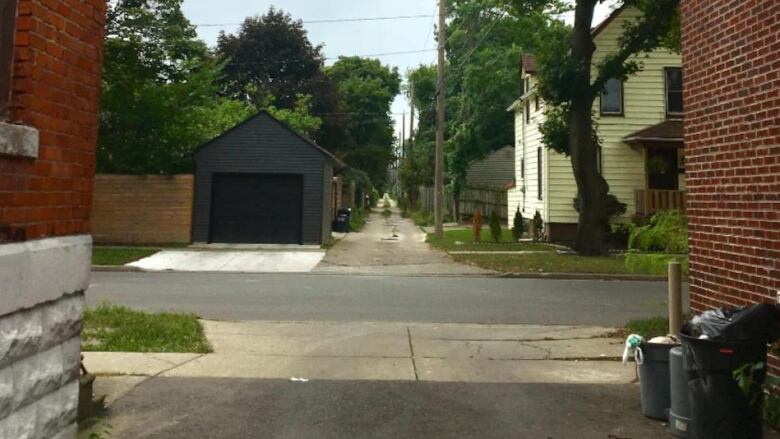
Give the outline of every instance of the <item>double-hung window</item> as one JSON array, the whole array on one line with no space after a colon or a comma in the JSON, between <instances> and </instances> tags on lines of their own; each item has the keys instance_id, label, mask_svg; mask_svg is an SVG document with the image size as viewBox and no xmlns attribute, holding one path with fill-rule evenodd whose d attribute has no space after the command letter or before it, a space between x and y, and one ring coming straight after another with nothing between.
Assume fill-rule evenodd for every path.
<instances>
[{"instance_id":1,"label":"double-hung window","mask_svg":"<svg viewBox=\"0 0 780 439\"><path fill-rule=\"evenodd\" d=\"M601 93L600 100L600 112L602 115L621 116L624 114L623 103L623 81L619 79L613 78L607 81Z\"/></svg>"},{"instance_id":2,"label":"double-hung window","mask_svg":"<svg viewBox=\"0 0 780 439\"><path fill-rule=\"evenodd\" d=\"M666 114L668 118L680 118L683 114L683 88L682 69L678 67L670 68L672 67L664 69L665 77L665 88Z\"/></svg>"}]
</instances>

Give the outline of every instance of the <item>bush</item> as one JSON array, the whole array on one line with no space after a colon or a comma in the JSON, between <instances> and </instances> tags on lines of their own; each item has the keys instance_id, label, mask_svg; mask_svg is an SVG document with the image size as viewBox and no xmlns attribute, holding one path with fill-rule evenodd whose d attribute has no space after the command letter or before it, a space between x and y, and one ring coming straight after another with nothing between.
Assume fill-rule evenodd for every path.
<instances>
[{"instance_id":1,"label":"bush","mask_svg":"<svg viewBox=\"0 0 780 439\"><path fill-rule=\"evenodd\" d=\"M418 226L430 226L434 224L434 216L432 212L414 211L409 213L409 218L412 219L414 223Z\"/></svg>"},{"instance_id":2,"label":"bush","mask_svg":"<svg viewBox=\"0 0 780 439\"><path fill-rule=\"evenodd\" d=\"M482 217L481 210L477 208L473 216L472 222L473 238L474 242L481 242L482 221Z\"/></svg>"},{"instance_id":3,"label":"bush","mask_svg":"<svg viewBox=\"0 0 780 439\"><path fill-rule=\"evenodd\" d=\"M524 231L525 224L521 213L519 207L518 207L515 215L513 223L512 232L514 242L518 242L522 238Z\"/></svg>"},{"instance_id":4,"label":"bush","mask_svg":"<svg viewBox=\"0 0 780 439\"><path fill-rule=\"evenodd\" d=\"M688 258L684 256L678 256L662 254L628 253L625 257L625 265L628 271L632 273L647 274L662 276L668 274L668 263L674 260L680 261L682 274L687 277L689 269Z\"/></svg>"},{"instance_id":5,"label":"bush","mask_svg":"<svg viewBox=\"0 0 780 439\"><path fill-rule=\"evenodd\" d=\"M369 211L359 208L354 208L351 215L350 219L349 230L355 232L360 231L365 224L367 215Z\"/></svg>"},{"instance_id":6,"label":"bush","mask_svg":"<svg viewBox=\"0 0 780 439\"><path fill-rule=\"evenodd\" d=\"M489 225L491 236L494 242L498 243L501 240L502 232L499 215L495 208L491 213L489 220Z\"/></svg>"},{"instance_id":7,"label":"bush","mask_svg":"<svg viewBox=\"0 0 780 439\"><path fill-rule=\"evenodd\" d=\"M680 211L665 211L656 213L651 219L649 225L638 227L631 232L628 242L628 248L631 250L646 251L658 251L670 253L688 253L688 234L687 219Z\"/></svg>"},{"instance_id":8,"label":"bush","mask_svg":"<svg viewBox=\"0 0 780 439\"><path fill-rule=\"evenodd\" d=\"M543 220L539 211L537 210L532 221L533 231L533 237L534 241L542 241L544 238L544 224Z\"/></svg>"}]
</instances>

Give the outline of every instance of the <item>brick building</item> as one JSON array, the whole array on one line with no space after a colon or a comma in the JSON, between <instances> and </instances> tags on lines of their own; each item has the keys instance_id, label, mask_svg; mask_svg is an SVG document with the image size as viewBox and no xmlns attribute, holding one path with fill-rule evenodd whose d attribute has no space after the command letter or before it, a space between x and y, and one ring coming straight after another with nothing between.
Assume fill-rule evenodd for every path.
<instances>
[{"instance_id":1,"label":"brick building","mask_svg":"<svg viewBox=\"0 0 780 439\"><path fill-rule=\"evenodd\" d=\"M0 438L75 438L83 293L88 286L91 240L88 234L93 181L106 0L0 0Z\"/></svg>"},{"instance_id":2,"label":"brick building","mask_svg":"<svg viewBox=\"0 0 780 439\"><path fill-rule=\"evenodd\" d=\"M701 310L713 307L775 301L780 287L780 2L756 0L682 0L686 165L690 230L691 302L694 309Z\"/></svg>"}]
</instances>

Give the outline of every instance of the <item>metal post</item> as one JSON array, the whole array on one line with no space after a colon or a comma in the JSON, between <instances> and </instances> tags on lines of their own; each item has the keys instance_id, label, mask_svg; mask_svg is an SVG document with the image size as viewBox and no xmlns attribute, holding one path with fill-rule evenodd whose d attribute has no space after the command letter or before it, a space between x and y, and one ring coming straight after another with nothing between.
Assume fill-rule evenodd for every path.
<instances>
[{"instance_id":1,"label":"metal post","mask_svg":"<svg viewBox=\"0 0 780 439\"><path fill-rule=\"evenodd\" d=\"M679 333L682 327L683 313L682 308L681 265L679 261L670 261L668 267L668 290L669 334L675 335Z\"/></svg>"},{"instance_id":2,"label":"metal post","mask_svg":"<svg viewBox=\"0 0 780 439\"><path fill-rule=\"evenodd\" d=\"M437 123L435 157L435 175L434 208L435 236L439 239L443 239L443 210L444 206L443 199L443 175L444 161L443 157L444 141L445 115L445 84L444 80L445 66L445 43L446 37L445 4L445 0L439 0L438 43L438 70L437 93Z\"/></svg>"}]
</instances>

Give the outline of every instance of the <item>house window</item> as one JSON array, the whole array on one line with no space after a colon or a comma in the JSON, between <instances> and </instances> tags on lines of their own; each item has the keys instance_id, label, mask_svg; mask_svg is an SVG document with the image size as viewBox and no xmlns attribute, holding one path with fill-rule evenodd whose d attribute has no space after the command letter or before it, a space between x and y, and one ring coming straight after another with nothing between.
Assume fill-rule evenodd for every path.
<instances>
[{"instance_id":1,"label":"house window","mask_svg":"<svg viewBox=\"0 0 780 439\"><path fill-rule=\"evenodd\" d=\"M16 15L17 4L17 0L2 0L0 3L0 120L7 119L11 87L12 65Z\"/></svg>"},{"instance_id":2,"label":"house window","mask_svg":"<svg viewBox=\"0 0 780 439\"><path fill-rule=\"evenodd\" d=\"M525 104L525 120L526 124L529 124L531 119L530 114L530 100L528 99L526 99Z\"/></svg>"},{"instance_id":3,"label":"house window","mask_svg":"<svg viewBox=\"0 0 780 439\"><path fill-rule=\"evenodd\" d=\"M540 102L539 97L537 94L535 97L535 111L539 111L540 106Z\"/></svg>"},{"instance_id":4,"label":"house window","mask_svg":"<svg viewBox=\"0 0 780 439\"><path fill-rule=\"evenodd\" d=\"M601 94L600 101L600 111L602 115L623 115L623 80L613 78L607 81Z\"/></svg>"},{"instance_id":5,"label":"house window","mask_svg":"<svg viewBox=\"0 0 780 439\"><path fill-rule=\"evenodd\" d=\"M683 114L683 93L682 68L665 68L666 110L667 117L681 117Z\"/></svg>"},{"instance_id":6,"label":"house window","mask_svg":"<svg viewBox=\"0 0 780 439\"><path fill-rule=\"evenodd\" d=\"M530 90L530 80L527 76L524 80L524 86L523 90L524 94L529 92Z\"/></svg>"},{"instance_id":7,"label":"house window","mask_svg":"<svg viewBox=\"0 0 780 439\"><path fill-rule=\"evenodd\" d=\"M537 196L539 200L543 200L543 191L542 180L543 176L542 169L543 162L542 155L542 149L540 146L537 150L537 186L538 192Z\"/></svg>"}]
</instances>

